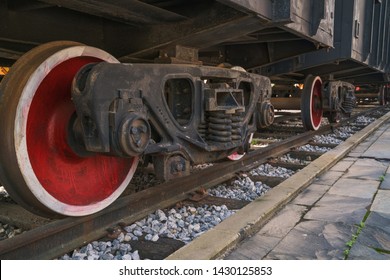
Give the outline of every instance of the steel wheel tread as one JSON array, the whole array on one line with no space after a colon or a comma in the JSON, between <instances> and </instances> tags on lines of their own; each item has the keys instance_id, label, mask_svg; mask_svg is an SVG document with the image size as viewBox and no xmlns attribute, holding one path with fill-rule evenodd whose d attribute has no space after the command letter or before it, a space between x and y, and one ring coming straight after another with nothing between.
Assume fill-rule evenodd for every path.
<instances>
[{"instance_id":1,"label":"steel wheel tread","mask_svg":"<svg viewBox=\"0 0 390 280\"><path fill-rule=\"evenodd\" d=\"M316 76L309 75L305 80L304 87L301 98L301 113L303 125L305 129L310 130L316 130L320 127L322 118L323 111L322 106L322 81L320 77Z\"/></svg>"},{"instance_id":2,"label":"steel wheel tread","mask_svg":"<svg viewBox=\"0 0 390 280\"><path fill-rule=\"evenodd\" d=\"M85 46L75 42L61 41L41 45L22 56L13 66L0 85L0 129L3 133L3 142L0 146L0 179L13 199L27 209L40 215L52 217L68 216L80 216L94 213L108 206L121 194L133 175L138 162L138 158L124 159L113 159L101 156L92 161L103 161L107 168L93 170L94 166L89 162L86 168L88 178L96 176L106 176L105 180L109 187L87 186L97 194L89 194L90 190L84 194L76 193L83 190L81 186L65 189L55 189L57 184L61 186L63 178L58 178L53 174L55 184L45 184L45 169L53 168L48 160L44 167L39 166L45 156L53 158L60 165L67 160L67 156L61 155L56 157L61 147L51 147L50 136L44 137L43 142L46 141L48 152L42 156L42 145L38 144L41 140L34 131L41 129L48 135L52 131L44 125L40 126L31 116L44 123L48 126L54 121L53 135L65 143L63 139L66 132L62 132L61 136L56 136L57 130L67 122L62 117L68 118L70 108L62 110L62 100L56 101L56 97L45 87L54 86L62 83L62 76L57 74L52 84L46 81L52 73L63 73L69 79L65 82L67 87L72 74L67 74L68 65L74 73L78 66L88 62L103 61L117 62L108 54L100 50ZM63 166L71 168L64 171L80 170L85 168L77 162L85 160L71 155L71 163ZM47 100L52 100L58 108L52 109L55 115L51 116L49 112L51 106L40 115L41 103L46 103L46 96L49 92ZM116 168L122 169L118 173L110 172L111 164ZM35 90L28 89L34 86L35 79L39 80ZM68 192L75 191L74 202ZM29 91L33 91L31 101L28 101ZM74 175L73 179L82 180L82 176ZM26 141L24 155L23 146L19 142ZM61 92L61 88L54 88L53 92ZM108 194L99 194L102 188ZM63 102L69 107L70 99ZM51 120L45 120L44 114L49 116ZM20 127L18 123L25 123L25 132L22 124ZM89 198L78 198L84 195ZM37 186L30 182L38 182ZM32 168L26 168L30 163ZM115 175L121 175L118 180ZM25 117L25 121L19 121Z\"/></svg>"}]
</instances>

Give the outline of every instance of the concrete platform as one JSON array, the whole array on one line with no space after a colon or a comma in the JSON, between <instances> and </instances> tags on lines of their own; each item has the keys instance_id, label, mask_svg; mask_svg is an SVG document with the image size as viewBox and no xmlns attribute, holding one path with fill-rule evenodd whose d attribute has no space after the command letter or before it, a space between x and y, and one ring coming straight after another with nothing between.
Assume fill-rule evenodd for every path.
<instances>
[{"instance_id":1,"label":"concrete platform","mask_svg":"<svg viewBox=\"0 0 390 280\"><path fill-rule=\"evenodd\" d=\"M324 174L317 179L303 191L272 219L257 233L242 242L227 255L224 259L361 259L390 260L390 122L386 121L377 131L349 153L346 157ZM284 219L286 211L298 213L293 221ZM268 243L267 249L264 251L264 243ZM273 238L271 243L267 242L267 238Z\"/></svg>"},{"instance_id":2,"label":"concrete platform","mask_svg":"<svg viewBox=\"0 0 390 280\"><path fill-rule=\"evenodd\" d=\"M390 259L390 112L313 162L301 171L274 188L264 196L246 206L240 211L167 258L168 259L316 259Z\"/></svg>"}]
</instances>

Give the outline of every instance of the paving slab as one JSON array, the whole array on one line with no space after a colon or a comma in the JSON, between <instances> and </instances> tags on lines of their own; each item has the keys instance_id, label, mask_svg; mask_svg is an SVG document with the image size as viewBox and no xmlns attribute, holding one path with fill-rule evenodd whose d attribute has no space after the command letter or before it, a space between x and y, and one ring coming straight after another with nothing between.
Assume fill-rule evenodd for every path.
<instances>
[{"instance_id":1,"label":"paving slab","mask_svg":"<svg viewBox=\"0 0 390 280\"><path fill-rule=\"evenodd\" d=\"M390 237L389 233L377 227L365 226L362 231L359 235L356 241L360 244L372 249L379 251L379 252L384 251L390 253ZM388 259L390 259L390 254L388 254Z\"/></svg>"},{"instance_id":2,"label":"paving slab","mask_svg":"<svg viewBox=\"0 0 390 280\"><path fill-rule=\"evenodd\" d=\"M317 178L314 183L316 184L332 186L344 173L345 172L329 170L331 171L329 171L322 175Z\"/></svg>"},{"instance_id":3,"label":"paving slab","mask_svg":"<svg viewBox=\"0 0 390 280\"><path fill-rule=\"evenodd\" d=\"M376 212L370 212L370 213L365 222L365 226L368 227L376 227L381 229L386 232L390 235L390 214L386 213Z\"/></svg>"},{"instance_id":4,"label":"paving slab","mask_svg":"<svg viewBox=\"0 0 390 280\"><path fill-rule=\"evenodd\" d=\"M365 151L369 148L371 144L370 142L366 140L366 141L360 144L351 151L348 155L349 157L356 158L360 158Z\"/></svg>"},{"instance_id":5,"label":"paving slab","mask_svg":"<svg viewBox=\"0 0 390 280\"><path fill-rule=\"evenodd\" d=\"M310 188L308 188L304 190L291 202L292 204L310 206L314 204L317 201L328 191L331 186L327 185L315 184L311 184Z\"/></svg>"},{"instance_id":6,"label":"paving slab","mask_svg":"<svg viewBox=\"0 0 390 280\"><path fill-rule=\"evenodd\" d=\"M364 158L360 158L355 161L354 165L366 167L375 167L387 170L387 166L389 166L385 163L384 163L381 161L374 158L366 158L362 157Z\"/></svg>"},{"instance_id":7,"label":"paving slab","mask_svg":"<svg viewBox=\"0 0 390 280\"><path fill-rule=\"evenodd\" d=\"M389 260L389 256L388 254L384 254L379 252L374 249L361 244L357 241L350 250L348 256L347 260Z\"/></svg>"},{"instance_id":8,"label":"paving slab","mask_svg":"<svg viewBox=\"0 0 390 280\"><path fill-rule=\"evenodd\" d=\"M295 205L290 204L285 207L274 217L257 233L263 235L275 237L282 238L287 235L290 230L300 221L303 215L307 211L307 207L303 206Z\"/></svg>"},{"instance_id":9,"label":"paving slab","mask_svg":"<svg viewBox=\"0 0 390 280\"><path fill-rule=\"evenodd\" d=\"M244 241L240 246L240 250L235 250L224 259L233 260L259 260L264 258L281 240L281 238L274 237L261 235L257 233L256 235Z\"/></svg>"},{"instance_id":10,"label":"paving slab","mask_svg":"<svg viewBox=\"0 0 390 280\"><path fill-rule=\"evenodd\" d=\"M370 159L364 158L363 159L359 159L349 168L347 172L343 177L344 178L349 178L353 179L353 178L361 180L377 180L379 181L382 175L383 176L384 175L387 169L387 164L383 163L374 159Z\"/></svg>"},{"instance_id":11,"label":"paving slab","mask_svg":"<svg viewBox=\"0 0 390 280\"><path fill-rule=\"evenodd\" d=\"M364 224L364 226L355 243L352 247L348 259L376 259L380 260L385 259L390 260L390 214L386 213L370 212L370 213Z\"/></svg>"},{"instance_id":12,"label":"paving slab","mask_svg":"<svg viewBox=\"0 0 390 280\"><path fill-rule=\"evenodd\" d=\"M377 194L372 205L370 210L375 212L379 212L383 213L390 214L390 191L388 190L378 190Z\"/></svg>"},{"instance_id":13,"label":"paving slab","mask_svg":"<svg viewBox=\"0 0 390 280\"><path fill-rule=\"evenodd\" d=\"M384 176L383 180L380 185L380 189L386 190L390 190L390 172L389 174L388 170Z\"/></svg>"},{"instance_id":14,"label":"paving slab","mask_svg":"<svg viewBox=\"0 0 390 280\"><path fill-rule=\"evenodd\" d=\"M366 138L364 142L361 143L350 152L348 156L351 157L362 157L365 152L374 144L383 133L387 128L388 130L389 124L387 123L382 124L379 128Z\"/></svg>"},{"instance_id":15,"label":"paving slab","mask_svg":"<svg viewBox=\"0 0 390 280\"><path fill-rule=\"evenodd\" d=\"M348 168L357 160L354 158L346 158L337 163L336 165L331 168L331 171L337 171L344 172L348 170Z\"/></svg>"},{"instance_id":16,"label":"paving slab","mask_svg":"<svg viewBox=\"0 0 390 280\"><path fill-rule=\"evenodd\" d=\"M265 259L281 259L285 260L296 259L337 259L339 260L344 258L344 251L346 247L345 243L349 240L354 231L354 227L340 223L331 223L320 221L305 221L300 223L267 255Z\"/></svg>"},{"instance_id":17,"label":"paving slab","mask_svg":"<svg viewBox=\"0 0 390 280\"><path fill-rule=\"evenodd\" d=\"M364 151L361 152L357 151L352 151L354 152L350 152L349 155L351 157L360 158L362 155Z\"/></svg>"},{"instance_id":18,"label":"paving slab","mask_svg":"<svg viewBox=\"0 0 390 280\"><path fill-rule=\"evenodd\" d=\"M371 199L366 198L354 197L348 197L339 195L331 194L325 194L316 204L315 206L308 211L304 217L304 219L310 220L314 220L332 222L341 222L350 225L355 225L360 223L363 219L367 211L366 208L368 208L371 203Z\"/></svg>"},{"instance_id":19,"label":"paving slab","mask_svg":"<svg viewBox=\"0 0 390 280\"><path fill-rule=\"evenodd\" d=\"M365 157L372 157L380 159L390 159L390 148L389 150L390 144L390 131L384 131L382 135L363 153L364 158Z\"/></svg>"},{"instance_id":20,"label":"paving slab","mask_svg":"<svg viewBox=\"0 0 390 280\"><path fill-rule=\"evenodd\" d=\"M378 188L380 183L379 181L371 180L365 180L345 178L341 178L329 189L328 193L342 196L351 197L358 197L363 198L372 199Z\"/></svg>"}]
</instances>

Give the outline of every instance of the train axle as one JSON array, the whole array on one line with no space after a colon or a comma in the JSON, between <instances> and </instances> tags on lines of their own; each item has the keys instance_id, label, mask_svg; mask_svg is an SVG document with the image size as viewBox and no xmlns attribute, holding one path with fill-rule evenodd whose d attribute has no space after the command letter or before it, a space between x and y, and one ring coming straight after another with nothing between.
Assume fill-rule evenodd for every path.
<instances>
[{"instance_id":1,"label":"train axle","mask_svg":"<svg viewBox=\"0 0 390 280\"><path fill-rule=\"evenodd\" d=\"M109 54L99 49L67 41L60 41L44 44L28 52L17 61L2 82L0 88L0 128L4 136L0 151L0 180L14 200L32 212L48 217L77 216L92 214L108 206L119 197L131 181L141 157L151 161L159 178L166 180L189 174L191 164L209 162L228 157L235 153L242 154L248 150L250 136L265 123L272 122L270 109L271 84L269 78L239 70L185 65L139 64L121 64Z\"/></svg>"},{"instance_id":2,"label":"train axle","mask_svg":"<svg viewBox=\"0 0 390 280\"><path fill-rule=\"evenodd\" d=\"M356 105L356 97L354 91L354 86L350 83L342 81L338 81L330 80L323 82L319 76L314 76L310 75L306 77L304 84L303 89L295 88L293 90L295 96L287 97L276 97L271 100L276 109L297 110L301 110L301 115L304 127L308 130L316 130L321 126L322 117L326 117L332 123L337 123L344 117L349 117ZM273 94L283 96L286 89L281 90L273 90Z\"/></svg>"}]
</instances>

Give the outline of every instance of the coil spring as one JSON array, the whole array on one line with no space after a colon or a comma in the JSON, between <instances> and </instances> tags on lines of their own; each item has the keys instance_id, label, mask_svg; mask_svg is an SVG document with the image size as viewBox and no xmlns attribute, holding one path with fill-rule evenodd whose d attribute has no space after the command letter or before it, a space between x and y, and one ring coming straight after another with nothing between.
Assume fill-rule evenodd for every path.
<instances>
[{"instance_id":1,"label":"coil spring","mask_svg":"<svg viewBox=\"0 0 390 280\"><path fill-rule=\"evenodd\" d=\"M206 139L207 129L207 123L203 122L199 124L198 127L198 132L200 136L204 139Z\"/></svg>"},{"instance_id":2,"label":"coil spring","mask_svg":"<svg viewBox=\"0 0 390 280\"><path fill-rule=\"evenodd\" d=\"M242 139L242 123L244 118L244 114L242 113L236 112L232 117L232 141L241 141Z\"/></svg>"},{"instance_id":3,"label":"coil spring","mask_svg":"<svg viewBox=\"0 0 390 280\"><path fill-rule=\"evenodd\" d=\"M211 141L218 142L226 143L232 141L232 115L221 112L215 111L217 112L209 112L208 125L208 132L207 139Z\"/></svg>"},{"instance_id":4,"label":"coil spring","mask_svg":"<svg viewBox=\"0 0 390 280\"><path fill-rule=\"evenodd\" d=\"M355 96L351 95L347 95L346 97L345 95L344 101L342 103L342 107L345 113L351 113L354 108L355 108L356 100Z\"/></svg>"}]
</instances>

